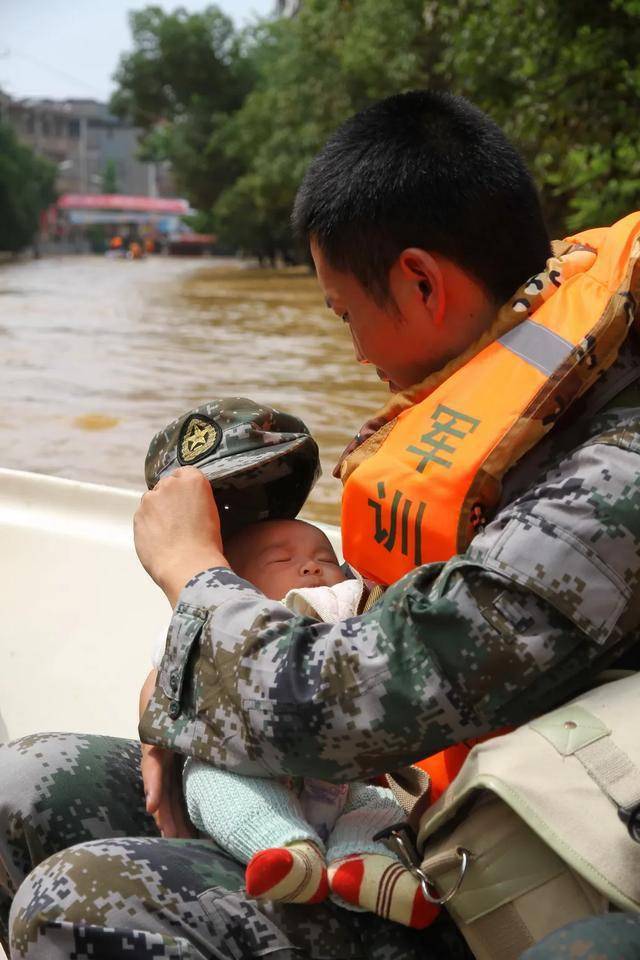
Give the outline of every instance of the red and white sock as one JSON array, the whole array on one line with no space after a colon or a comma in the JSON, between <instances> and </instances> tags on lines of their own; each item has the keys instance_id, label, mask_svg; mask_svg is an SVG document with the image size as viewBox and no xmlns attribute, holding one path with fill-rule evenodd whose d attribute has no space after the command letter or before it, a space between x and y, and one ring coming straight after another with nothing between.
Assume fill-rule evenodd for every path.
<instances>
[{"instance_id":1,"label":"red and white sock","mask_svg":"<svg viewBox=\"0 0 640 960\"><path fill-rule=\"evenodd\" d=\"M363 908L382 917L416 929L421 929L431 924L439 913L439 907L429 902L424 896L420 882L406 867L393 857L366 853L351 855L332 862L328 865L328 881L332 894L349 904Z\"/></svg>"},{"instance_id":2,"label":"red and white sock","mask_svg":"<svg viewBox=\"0 0 640 960\"><path fill-rule=\"evenodd\" d=\"M323 855L313 843L306 841L298 841L286 846L267 849L256 852L247 865L245 874L246 890L249 895L259 900L268 900L284 902L313 904L325 900L329 892L326 866Z\"/></svg>"}]
</instances>

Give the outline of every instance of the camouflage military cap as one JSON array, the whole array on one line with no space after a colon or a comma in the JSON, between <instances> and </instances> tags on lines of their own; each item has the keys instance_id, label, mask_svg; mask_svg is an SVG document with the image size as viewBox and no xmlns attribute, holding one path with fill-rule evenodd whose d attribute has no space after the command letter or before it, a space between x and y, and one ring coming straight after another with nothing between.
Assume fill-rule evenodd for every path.
<instances>
[{"instance_id":1,"label":"camouflage military cap","mask_svg":"<svg viewBox=\"0 0 640 960\"><path fill-rule=\"evenodd\" d=\"M303 421L292 415L244 398L215 399L185 413L156 434L151 441L145 463L145 479L149 489L180 466L194 465L202 471L211 483L221 515L224 533L256 520L296 517L320 473L318 446Z\"/></svg>"}]
</instances>

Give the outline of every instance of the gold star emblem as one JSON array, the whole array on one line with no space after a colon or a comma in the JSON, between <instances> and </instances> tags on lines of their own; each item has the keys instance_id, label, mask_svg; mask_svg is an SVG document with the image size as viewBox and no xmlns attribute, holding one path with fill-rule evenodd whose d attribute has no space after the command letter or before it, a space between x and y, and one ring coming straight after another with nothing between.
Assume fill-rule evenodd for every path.
<instances>
[{"instance_id":1,"label":"gold star emblem","mask_svg":"<svg viewBox=\"0 0 640 960\"><path fill-rule=\"evenodd\" d=\"M182 463L190 464L200 459L207 453L216 447L221 436L220 428L213 422L200 417L194 417L185 425L180 442L180 459Z\"/></svg>"}]
</instances>

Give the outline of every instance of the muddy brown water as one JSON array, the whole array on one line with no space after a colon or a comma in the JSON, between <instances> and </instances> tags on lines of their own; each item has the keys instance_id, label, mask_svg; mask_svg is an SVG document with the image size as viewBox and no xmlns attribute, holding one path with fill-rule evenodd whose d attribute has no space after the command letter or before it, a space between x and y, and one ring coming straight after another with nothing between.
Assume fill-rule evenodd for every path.
<instances>
[{"instance_id":1,"label":"muddy brown water","mask_svg":"<svg viewBox=\"0 0 640 960\"><path fill-rule=\"evenodd\" d=\"M315 279L303 270L266 271L252 268L232 260L151 258L140 263L85 256L46 259L0 265L0 445L2 466L142 490L145 452L152 434L177 415L213 396L247 396L302 416L320 445L323 473L305 509L306 515L331 523L339 522L340 483L330 476L336 457L369 414L384 404L387 394L372 368L356 364L347 328L326 308Z\"/></svg>"}]
</instances>

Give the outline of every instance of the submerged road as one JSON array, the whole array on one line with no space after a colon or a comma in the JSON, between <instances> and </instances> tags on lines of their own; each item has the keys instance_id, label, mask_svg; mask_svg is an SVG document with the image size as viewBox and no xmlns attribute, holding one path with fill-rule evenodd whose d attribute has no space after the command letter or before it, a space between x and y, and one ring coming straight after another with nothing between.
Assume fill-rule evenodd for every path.
<instances>
[{"instance_id":1,"label":"submerged road","mask_svg":"<svg viewBox=\"0 0 640 960\"><path fill-rule=\"evenodd\" d=\"M355 365L349 331L325 306L315 280L302 270L271 271L251 269L233 260L154 257L141 262L116 261L101 257L73 256L0 265L0 445L2 466L142 490L144 458L151 435L178 414L214 396L247 396L302 416L320 445L324 471L305 512L314 519L339 522L340 483L331 477L331 469L339 453L369 414L384 404L387 394L372 368Z\"/></svg>"}]
</instances>

